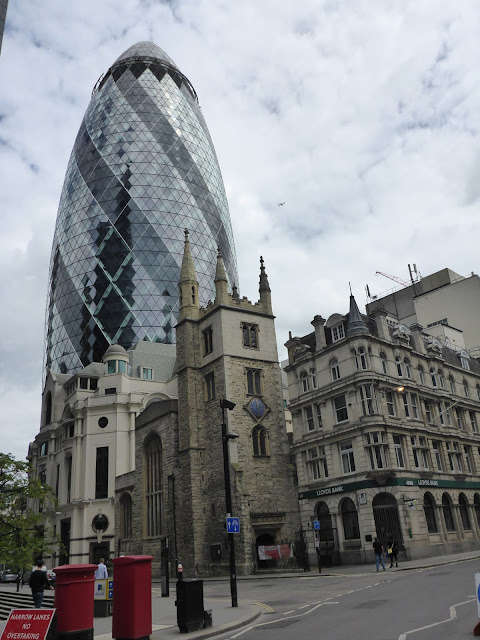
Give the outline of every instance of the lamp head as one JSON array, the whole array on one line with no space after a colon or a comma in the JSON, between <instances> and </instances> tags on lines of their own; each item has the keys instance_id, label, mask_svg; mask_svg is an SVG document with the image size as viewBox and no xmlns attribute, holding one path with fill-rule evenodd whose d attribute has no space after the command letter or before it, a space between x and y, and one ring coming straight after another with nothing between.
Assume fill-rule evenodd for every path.
<instances>
[{"instance_id":1,"label":"lamp head","mask_svg":"<svg viewBox=\"0 0 480 640\"><path fill-rule=\"evenodd\" d=\"M236 405L236 404L224 398L220 400L220 407L223 409L233 410Z\"/></svg>"}]
</instances>

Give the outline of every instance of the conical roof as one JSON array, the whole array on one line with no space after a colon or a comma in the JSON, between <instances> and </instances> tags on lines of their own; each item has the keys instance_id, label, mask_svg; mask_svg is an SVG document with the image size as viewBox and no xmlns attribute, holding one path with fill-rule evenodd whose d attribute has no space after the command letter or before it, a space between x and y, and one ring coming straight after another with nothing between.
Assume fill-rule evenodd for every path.
<instances>
[{"instance_id":1,"label":"conical roof","mask_svg":"<svg viewBox=\"0 0 480 640\"><path fill-rule=\"evenodd\" d=\"M368 329L366 324L360 312L357 304L353 294L350 297L350 308L348 317L347 330L347 336L358 334L364 334L368 333Z\"/></svg>"}]
</instances>

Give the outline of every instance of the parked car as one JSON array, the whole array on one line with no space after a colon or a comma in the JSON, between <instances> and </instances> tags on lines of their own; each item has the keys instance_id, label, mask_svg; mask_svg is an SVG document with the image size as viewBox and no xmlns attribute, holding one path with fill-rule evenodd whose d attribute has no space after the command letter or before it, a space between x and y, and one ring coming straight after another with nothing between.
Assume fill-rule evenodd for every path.
<instances>
[{"instance_id":1,"label":"parked car","mask_svg":"<svg viewBox=\"0 0 480 640\"><path fill-rule=\"evenodd\" d=\"M0 581L3 583L11 583L16 582L17 578L17 574L9 571L2 571L0 575Z\"/></svg>"},{"instance_id":2,"label":"parked car","mask_svg":"<svg viewBox=\"0 0 480 640\"><path fill-rule=\"evenodd\" d=\"M54 586L55 585L56 575L53 570L47 570L47 575L50 585Z\"/></svg>"}]
</instances>

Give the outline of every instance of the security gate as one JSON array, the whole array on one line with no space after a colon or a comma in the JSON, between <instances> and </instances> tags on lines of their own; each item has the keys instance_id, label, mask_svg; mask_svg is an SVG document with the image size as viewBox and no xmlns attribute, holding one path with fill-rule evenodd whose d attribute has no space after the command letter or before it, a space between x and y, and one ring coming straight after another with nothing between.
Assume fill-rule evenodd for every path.
<instances>
[{"instance_id":1,"label":"security gate","mask_svg":"<svg viewBox=\"0 0 480 640\"><path fill-rule=\"evenodd\" d=\"M390 494L384 492L376 495L373 501L373 512L376 532L376 536L385 548L390 538L396 540L400 551L403 551L403 539L398 512L397 500Z\"/></svg>"}]
</instances>

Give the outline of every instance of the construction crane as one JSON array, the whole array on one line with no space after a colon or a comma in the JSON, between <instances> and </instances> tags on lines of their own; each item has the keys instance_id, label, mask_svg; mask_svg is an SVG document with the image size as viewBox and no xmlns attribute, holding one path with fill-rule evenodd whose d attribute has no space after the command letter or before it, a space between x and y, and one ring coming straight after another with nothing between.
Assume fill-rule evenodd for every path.
<instances>
[{"instance_id":1,"label":"construction crane","mask_svg":"<svg viewBox=\"0 0 480 640\"><path fill-rule=\"evenodd\" d=\"M404 286L408 286L411 284L395 276L384 273L380 271L376 271L376 275L381 275L400 284Z\"/></svg>"}]
</instances>

